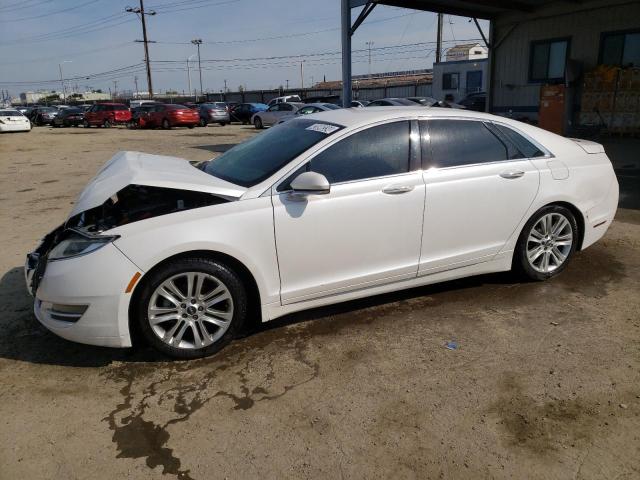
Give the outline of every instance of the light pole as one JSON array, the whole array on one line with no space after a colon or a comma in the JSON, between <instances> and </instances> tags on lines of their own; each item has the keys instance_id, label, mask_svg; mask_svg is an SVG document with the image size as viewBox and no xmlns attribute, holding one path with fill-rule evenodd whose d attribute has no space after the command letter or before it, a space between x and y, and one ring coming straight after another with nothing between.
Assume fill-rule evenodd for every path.
<instances>
[{"instance_id":1,"label":"light pole","mask_svg":"<svg viewBox=\"0 0 640 480\"><path fill-rule=\"evenodd\" d=\"M302 60L300 64L301 80L301 89L304 90L304 64L305 60Z\"/></svg>"},{"instance_id":2,"label":"light pole","mask_svg":"<svg viewBox=\"0 0 640 480\"><path fill-rule=\"evenodd\" d=\"M66 103L66 92L64 80L62 64L67 63L72 63L72 61L66 60L58 64L60 65L59 66L60 76L61 81L63 97L63 102Z\"/></svg>"},{"instance_id":3,"label":"light pole","mask_svg":"<svg viewBox=\"0 0 640 480\"><path fill-rule=\"evenodd\" d=\"M197 38L192 40L191 43L197 46L198 64L199 71L200 91L200 95L203 96L202 76L201 63L200 50L200 46L203 42L202 39Z\"/></svg>"},{"instance_id":4,"label":"light pole","mask_svg":"<svg viewBox=\"0 0 640 480\"><path fill-rule=\"evenodd\" d=\"M371 49L374 44L374 42L372 41L367 41L366 44L368 48L368 75L371 76Z\"/></svg>"},{"instance_id":5,"label":"light pole","mask_svg":"<svg viewBox=\"0 0 640 480\"><path fill-rule=\"evenodd\" d=\"M187 62L188 80L188 88L189 94L190 96L192 91L191 89L192 85L191 84L190 65L189 63L192 57L193 57L197 54L193 54L187 58Z\"/></svg>"}]
</instances>

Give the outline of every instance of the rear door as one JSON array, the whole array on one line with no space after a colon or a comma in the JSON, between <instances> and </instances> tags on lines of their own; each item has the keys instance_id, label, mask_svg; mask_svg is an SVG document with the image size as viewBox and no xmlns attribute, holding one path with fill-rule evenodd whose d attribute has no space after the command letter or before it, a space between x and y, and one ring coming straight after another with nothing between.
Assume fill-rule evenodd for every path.
<instances>
[{"instance_id":1,"label":"rear door","mask_svg":"<svg viewBox=\"0 0 640 480\"><path fill-rule=\"evenodd\" d=\"M510 142L493 130L490 125L479 120L457 119L434 119L420 122L426 191L424 224L419 273L427 274L487 261L496 255L515 231L535 198L539 184L539 173L535 166Z\"/></svg>"}]
</instances>

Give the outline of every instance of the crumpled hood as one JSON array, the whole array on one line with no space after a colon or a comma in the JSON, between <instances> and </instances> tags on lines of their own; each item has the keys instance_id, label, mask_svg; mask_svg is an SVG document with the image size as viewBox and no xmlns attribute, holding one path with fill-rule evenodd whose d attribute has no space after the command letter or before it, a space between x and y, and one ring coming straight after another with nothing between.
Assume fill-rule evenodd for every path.
<instances>
[{"instance_id":1,"label":"crumpled hood","mask_svg":"<svg viewBox=\"0 0 640 480\"><path fill-rule=\"evenodd\" d=\"M246 188L230 183L210 175L192 166L187 160L176 157L162 156L130 151L123 151L118 153L107 162L81 193L77 199L69 217L70 218L82 212L98 206L128 185L141 185L210 193L228 200L237 200L246 192Z\"/></svg>"}]
</instances>

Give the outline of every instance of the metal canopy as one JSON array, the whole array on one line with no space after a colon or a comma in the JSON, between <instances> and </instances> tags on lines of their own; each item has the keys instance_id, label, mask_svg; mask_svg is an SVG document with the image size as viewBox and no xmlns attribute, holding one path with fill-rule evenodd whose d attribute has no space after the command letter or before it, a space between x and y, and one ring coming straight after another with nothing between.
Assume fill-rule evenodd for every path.
<instances>
[{"instance_id":1,"label":"metal canopy","mask_svg":"<svg viewBox=\"0 0 640 480\"><path fill-rule=\"evenodd\" d=\"M550 0L374 0L370 2L367 0L350 0L351 9L370 3L406 8L411 9L456 15L489 20L499 15L511 12L530 12L546 3L550 3Z\"/></svg>"},{"instance_id":2,"label":"metal canopy","mask_svg":"<svg viewBox=\"0 0 640 480\"><path fill-rule=\"evenodd\" d=\"M529 13L546 4L553 3L558 0L341 0L342 34L342 56L343 106L349 107L352 99L351 80L351 38L358 27L378 4L439 13L491 20L498 16L511 13ZM353 24L351 20L351 9L363 7ZM582 0L571 0L577 2Z\"/></svg>"}]
</instances>

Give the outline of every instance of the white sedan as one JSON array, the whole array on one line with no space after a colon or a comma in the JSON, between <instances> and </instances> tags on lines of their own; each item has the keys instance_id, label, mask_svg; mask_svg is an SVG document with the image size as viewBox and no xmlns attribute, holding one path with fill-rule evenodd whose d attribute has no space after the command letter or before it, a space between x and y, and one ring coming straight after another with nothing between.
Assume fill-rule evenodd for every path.
<instances>
[{"instance_id":1,"label":"white sedan","mask_svg":"<svg viewBox=\"0 0 640 480\"><path fill-rule=\"evenodd\" d=\"M20 111L13 109L0 109L0 132L10 132L31 131L31 124L27 117L24 116Z\"/></svg>"},{"instance_id":2,"label":"white sedan","mask_svg":"<svg viewBox=\"0 0 640 480\"><path fill-rule=\"evenodd\" d=\"M301 117L277 126L196 167L182 159L122 151L110 160L80 195L65 224L50 233L28 258L25 273L30 291L35 295L35 315L47 328L64 338L90 344L117 347L131 346L133 331L138 331L147 342L170 356L189 358L212 354L232 339L250 317L265 322L299 310L467 276L514 269L530 279L544 280L561 273L576 251L587 248L603 236L613 220L618 200L618 184L611 164L601 145L591 142L568 139L517 121L475 112L420 107L342 109Z\"/></svg>"}]
</instances>

